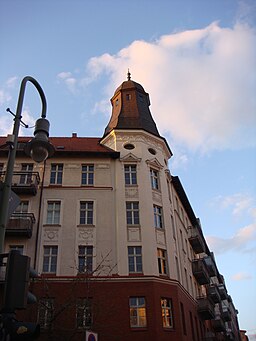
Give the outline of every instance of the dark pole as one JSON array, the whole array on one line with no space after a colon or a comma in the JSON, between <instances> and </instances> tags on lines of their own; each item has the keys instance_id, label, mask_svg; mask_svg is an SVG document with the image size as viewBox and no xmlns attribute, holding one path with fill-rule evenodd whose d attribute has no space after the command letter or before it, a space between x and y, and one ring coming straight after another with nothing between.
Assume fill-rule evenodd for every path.
<instances>
[{"instance_id":1,"label":"dark pole","mask_svg":"<svg viewBox=\"0 0 256 341\"><path fill-rule=\"evenodd\" d=\"M25 88L28 81L32 83L38 91L40 95L42 103L42 110L41 117L44 118L46 117L46 108L47 108L45 95L40 85L34 78L28 76L23 79L21 83L16 113L14 120L13 134L11 136L11 140L9 144L9 151L5 179L3 184L2 193L2 198L0 204L0 255L4 250L4 242L6 226L8 221L8 213L9 201L11 190L12 179L17 147L18 136L19 132L22 110L23 103L25 92Z\"/></svg>"}]
</instances>

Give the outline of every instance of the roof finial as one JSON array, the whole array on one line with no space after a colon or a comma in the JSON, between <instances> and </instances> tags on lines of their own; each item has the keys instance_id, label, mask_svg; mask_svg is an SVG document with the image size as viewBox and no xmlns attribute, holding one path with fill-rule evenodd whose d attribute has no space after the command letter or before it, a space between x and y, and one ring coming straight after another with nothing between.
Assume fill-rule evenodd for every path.
<instances>
[{"instance_id":1,"label":"roof finial","mask_svg":"<svg viewBox=\"0 0 256 341\"><path fill-rule=\"evenodd\" d=\"M129 82L131 79L131 74L129 70L129 67L128 69L127 78Z\"/></svg>"}]
</instances>

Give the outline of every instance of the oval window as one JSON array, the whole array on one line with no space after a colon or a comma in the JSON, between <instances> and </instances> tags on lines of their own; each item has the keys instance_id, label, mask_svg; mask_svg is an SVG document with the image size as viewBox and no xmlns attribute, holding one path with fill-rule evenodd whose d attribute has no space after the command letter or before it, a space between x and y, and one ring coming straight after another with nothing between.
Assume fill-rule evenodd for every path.
<instances>
[{"instance_id":1,"label":"oval window","mask_svg":"<svg viewBox=\"0 0 256 341\"><path fill-rule=\"evenodd\" d=\"M148 148L148 150L152 155L156 155L156 151L152 148Z\"/></svg>"},{"instance_id":2,"label":"oval window","mask_svg":"<svg viewBox=\"0 0 256 341\"><path fill-rule=\"evenodd\" d=\"M124 148L130 150L134 149L136 147L132 144L126 144L125 146L124 144Z\"/></svg>"}]
</instances>

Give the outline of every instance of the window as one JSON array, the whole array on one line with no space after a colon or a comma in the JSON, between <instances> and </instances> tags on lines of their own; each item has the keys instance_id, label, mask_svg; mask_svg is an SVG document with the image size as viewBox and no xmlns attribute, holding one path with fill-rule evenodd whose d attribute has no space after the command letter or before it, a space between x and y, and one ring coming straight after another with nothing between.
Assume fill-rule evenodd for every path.
<instances>
[{"instance_id":1,"label":"window","mask_svg":"<svg viewBox=\"0 0 256 341\"><path fill-rule=\"evenodd\" d=\"M151 183L152 189L159 190L159 172L157 170L151 169L150 170Z\"/></svg>"},{"instance_id":2,"label":"window","mask_svg":"<svg viewBox=\"0 0 256 341\"><path fill-rule=\"evenodd\" d=\"M21 201L18 207L16 208L15 213L28 213L28 206L29 202L27 201Z\"/></svg>"},{"instance_id":3,"label":"window","mask_svg":"<svg viewBox=\"0 0 256 341\"><path fill-rule=\"evenodd\" d=\"M58 247L56 246L44 246L43 266L43 272L46 273L56 273L57 265L57 259Z\"/></svg>"},{"instance_id":4,"label":"window","mask_svg":"<svg viewBox=\"0 0 256 341\"><path fill-rule=\"evenodd\" d=\"M125 185L136 185L137 183L137 172L136 165L125 165L124 167L125 181Z\"/></svg>"},{"instance_id":5,"label":"window","mask_svg":"<svg viewBox=\"0 0 256 341\"><path fill-rule=\"evenodd\" d=\"M141 246L129 246L128 249L128 259L129 269L129 273L142 273L142 250Z\"/></svg>"},{"instance_id":6,"label":"window","mask_svg":"<svg viewBox=\"0 0 256 341\"><path fill-rule=\"evenodd\" d=\"M130 297L129 301L130 311L130 326L133 328L142 327L146 327L146 309L145 298L143 297Z\"/></svg>"},{"instance_id":7,"label":"window","mask_svg":"<svg viewBox=\"0 0 256 341\"><path fill-rule=\"evenodd\" d=\"M187 270L184 266L185 281L186 285L187 292L188 291L189 291L188 277Z\"/></svg>"},{"instance_id":8,"label":"window","mask_svg":"<svg viewBox=\"0 0 256 341\"><path fill-rule=\"evenodd\" d=\"M128 143L129 144L125 144L124 147L125 149L130 150L134 149L136 147L132 144Z\"/></svg>"},{"instance_id":9,"label":"window","mask_svg":"<svg viewBox=\"0 0 256 341\"><path fill-rule=\"evenodd\" d=\"M46 223L50 225L53 225L60 224L60 212L61 202L59 201L48 201L47 214L47 219Z\"/></svg>"},{"instance_id":10,"label":"window","mask_svg":"<svg viewBox=\"0 0 256 341\"><path fill-rule=\"evenodd\" d=\"M179 264L177 256L175 256L175 259L176 269L178 281L180 282L180 273Z\"/></svg>"},{"instance_id":11,"label":"window","mask_svg":"<svg viewBox=\"0 0 256 341\"><path fill-rule=\"evenodd\" d=\"M129 101L131 100L131 94L126 94L126 100Z\"/></svg>"},{"instance_id":12,"label":"window","mask_svg":"<svg viewBox=\"0 0 256 341\"><path fill-rule=\"evenodd\" d=\"M183 303L180 302L180 307L182 320L183 332L184 335L187 335L186 325L186 321L185 316L184 307Z\"/></svg>"},{"instance_id":13,"label":"window","mask_svg":"<svg viewBox=\"0 0 256 341\"><path fill-rule=\"evenodd\" d=\"M151 155L156 155L156 150L152 148L148 148L149 153L153 154Z\"/></svg>"},{"instance_id":14,"label":"window","mask_svg":"<svg viewBox=\"0 0 256 341\"><path fill-rule=\"evenodd\" d=\"M38 319L40 326L42 329L46 329L50 328L51 324L53 320L54 314L54 299L52 298L41 298L39 302Z\"/></svg>"},{"instance_id":15,"label":"window","mask_svg":"<svg viewBox=\"0 0 256 341\"><path fill-rule=\"evenodd\" d=\"M63 164L52 164L51 166L50 183L51 184L62 184L63 168Z\"/></svg>"},{"instance_id":16,"label":"window","mask_svg":"<svg viewBox=\"0 0 256 341\"><path fill-rule=\"evenodd\" d=\"M165 274L166 276L167 272L167 254L166 250L161 249L157 249L158 263L159 274Z\"/></svg>"},{"instance_id":17,"label":"window","mask_svg":"<svg viewBox=\"0 0 256 341\"><path fill-rule=\"evenodd\" d=\"M172 304L171 300L167 298L161 298L162 317L162 321L164 329L165 328L173 328L173 319Z\"/></svg>"},{"instance_id":18,"label":"window","mask_svg":"<svg viewBox=\"0 0 256 341\"><path fill-rule=\"evenodd\" d=\"M87 165L82 165L82 176L81 181L82 185L93 185L94 183L94 165L89 165L89 164Z\"/></svg>"},{"instance_id":19,"label":"window","mask_svg":"<svg viewBox=\"0 0 256 341\"><path fill-rule=\"evenodd\" d=\"M139 223L139 203L137 202L126 202L126 208L127 224L130 225L138 225Z\"/></svg>"},{"instance_id":20,"label":"window","mask_svg":"<svg viewBox=\"0 0 256 341\"><path fill-rule=\"evenodd\" d=\"M9 250L12 251L10 250L15 250L20 252L20 254L23 254L24 248L24 246L22 245L9 245Z\"/></svg>"},{"instance_id":21,"label":"window","mask_svg":"<svg viewBox=\"0 0 256 341\"><path fill-rule=\"evenodd\" d=\"M182 249L185 253L184 243L183 234L181 229L180 231L180 237Z\"/></svg>"},{"instance_id":22,"label":"window","mask_svg":"<svg viewBox=\"0 0 256 341\"><path fill-rule=\"evenodd\" d=\"M176 241L176 234L174 220L173 216L171 214L171 221L173 236L173 237Z\"/></svg>"},{"instance_id":23,"label":"window","mask_svg":"<svg viewBox=\"0 0 256 341\"><path fill-rule=\"evenodd\" d=\"M93 246L79 246L78 261L78 271L81 273L92 273L93 267Z\"/></svg>"},{"instance_id":24,"label":"window","mask_svg":"<svg viewBox=\"0 0 256 341\"><path fill-rule=\"evenodd\" d=\"M20 184L31 184L32 180L32 174L33 168L33 164L22 164L21 170L23 174L20 176Z\"/></svg>"},{"instance_id":25,"label":"window","mask_svg":"<svg viewBox=\"0 0 256 341\"><path fill-rule=\"evenodd\" d=\"M81 201L80 204L80 224L83 225L93 225L93 201Z\"/></svg>"},{"instance_id":26,"label":"window","mask_svg":"<svg viewBox=\"0 0 256 341\"><path fill-rule=\"evenodd\" d=\"M92 323L92 299L90 298L80 298L77 300L76 309L76 318L77 328L82 329L88 329L91 327Z\"/></svg>"},{"instance_id":27,"label":"window","mask_svg":"<svg viewBox=\"0 0 256 341\"><path fill-rule=\"evenodd\" d=\"M162 207L155 205L153 206L154 210L154 224L155 228L163 228L163 224L162 211Z\"/></svg>"}]
</instances>

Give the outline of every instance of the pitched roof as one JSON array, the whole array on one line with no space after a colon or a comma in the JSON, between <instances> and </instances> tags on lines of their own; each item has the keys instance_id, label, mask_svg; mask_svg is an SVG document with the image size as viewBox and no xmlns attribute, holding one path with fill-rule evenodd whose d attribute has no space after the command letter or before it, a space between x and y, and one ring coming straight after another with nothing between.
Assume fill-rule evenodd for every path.
<instances>
[{"instance_id":1,"label":"pitched roof","mask_svg":"<svg viewBox=\"0 0 256 341\"><path fill-rule=\"evenodd\" d=\"M72 154L92 154L100 156L108 156L114 158L119 158L119 153L101 144L100 143L101 138L95 137L79 137L75 134L73 134L72 137L50 137L49 140L55 148L55 155ZM29 141L32 137L18 137L18 146L17 150L19 151L23 150L25 143ZM0 137L0 149L6 142L6 137ZM1 148L0 152L6 150L8 148Z\"/></svg>"}]
</instances>

